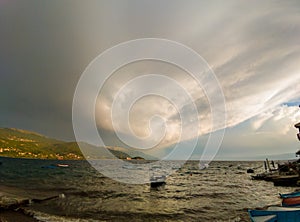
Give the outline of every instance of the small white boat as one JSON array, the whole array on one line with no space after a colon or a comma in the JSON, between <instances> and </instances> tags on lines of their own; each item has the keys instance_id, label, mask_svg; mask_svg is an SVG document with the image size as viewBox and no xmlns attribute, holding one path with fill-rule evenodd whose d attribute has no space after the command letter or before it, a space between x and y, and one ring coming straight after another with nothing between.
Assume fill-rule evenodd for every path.
<instances>
[{"instance_id":1,"label":"small white boat","mask_svg":"<svg viewBox=\"0 0 300 222\"><path fill-rule=\"evenodd\" d=\"M209 166L209 164L207 163L199 163L199 169L202 170L207 169Z\"/></svg>"},{"instance_id":2,"label":"small white boat","mask_svg":"<svg viewBox=\"0 0 300 222\"><path fill-rule=\"evenodd\" d=\"M66 168L70 166L67 164L58 164L55 166L60 167Z\"/></svg>"},{"instance_id":3,"label":"small white boat","mask_svg":"<svg viewBox=\"0 0 300 222\"><path fill-rule=\"evenodd\" d=\"M123 165L122 168L124 169L135 170L138 168L136 166L132 165Z\"/></svg>"}]
</instances>

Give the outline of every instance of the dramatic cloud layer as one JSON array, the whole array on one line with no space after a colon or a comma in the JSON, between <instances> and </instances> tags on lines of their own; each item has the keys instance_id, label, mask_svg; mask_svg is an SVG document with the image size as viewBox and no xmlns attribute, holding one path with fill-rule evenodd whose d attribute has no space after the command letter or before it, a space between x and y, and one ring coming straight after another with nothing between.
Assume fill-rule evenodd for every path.
<instances>
[{"instance_id":1,"label":"dramatic cloud layer","mask_svg":"<svg viewBox=\"0 0 300 222\"><path fill-rule=\"evenodd\" d=\"M249 2L231 1L102 1L65 1L55 0L47 2L37 1L3 1L0 5L0 70L1 76L0 99L0 125L34 130L58 138L70 140L74 139L71 114L73 94L77 83L86 66L98 55L107 49L119 43L133 39L149 37L170 39L184 44L196 51L206 60L213 70L224 92L227 110L227 124L212 127L209 101L204 92L186 72L169 64L151 61L138 62L121 68L109 79L99 95L96 107L96 119L99 130L109 145L125 145L117 139L112 123L111 109L114 98L118 95L120 100L119 109L150 82L123 87L131 80L142 74L163 74L177 81L192 97L198 110L200 144L195 153L195 158L199 156L208 134L222 128L228 129L218 157L235 158L273 153L277 154L297 151L297 143L293 124L300 120L299 112L297 107L300 102L300 43L300 1L253 1ZM159 91L167 90L169 94L173 92L177 103L177 108L168 100L154 96L143 97L130 109L129 122L133 133L138 136L159 141L163 132L165 137L156 149L148 150L151 154L161 156L169 152L169 147L179 139L181 125L179 112L184 117L191 117L191 108L185 97L176 94L177 88L156 81L155 88ZM114 118L118 126L118 132L123 135L130 134L126 127L127 121L122 114ZM195 139L193 119L183 139L189 141ZM151 118L156 115L162 118ZM90 96L87 90L86 97Z\"/></svg>"}]
</instances>

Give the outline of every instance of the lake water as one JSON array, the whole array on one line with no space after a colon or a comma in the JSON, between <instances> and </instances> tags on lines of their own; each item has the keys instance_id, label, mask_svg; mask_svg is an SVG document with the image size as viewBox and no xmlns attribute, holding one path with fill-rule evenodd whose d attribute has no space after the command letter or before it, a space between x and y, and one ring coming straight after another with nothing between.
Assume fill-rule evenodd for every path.
<instances>
[{"instance_id":1,"label":"lake water","mask_svg":"<svg viewBox=\"0 0 300 222\"><path fill-rule=\"evenodd\" d=\"M0 184L3 192L8 191L17 195L30 198L44 198L64 193L66 198L55 199L39 203L35 203L27 207L29 211L34 213L35 217L43 221L249 221L246 209L281 203L277 193L291 192L295 188L274 187L272 183L261 181L253 181L245 171L249 168L256 168L256 172L263 171L263 162L230 162L222 161L210 163L209 168L199 171L198 161L189 161L179 170L167 178L165 187L156 190L150 189L149 184L136 185L121 183L105 177L92 168L87 161L71 161L33 160L0 158ZM67 168L41 168L56 163L66 163L71 166ZM170 164L176 165L176 161Z\"/></svg>"}]
</instances>

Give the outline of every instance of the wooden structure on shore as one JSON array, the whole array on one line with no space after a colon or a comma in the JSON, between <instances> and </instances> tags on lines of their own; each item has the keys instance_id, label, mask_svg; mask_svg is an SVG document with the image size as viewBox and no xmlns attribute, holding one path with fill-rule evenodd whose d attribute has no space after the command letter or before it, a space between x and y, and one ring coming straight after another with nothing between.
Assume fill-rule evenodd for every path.
<instances>
[{"instance_id":1,"label":"wooden structure on shore","mask_svg":"<svg viewBox=\"0 0 300 222\"><path fill-rule=\"evenodd\" d=\"M297 128L299 131L297 135L299 142L300 140L300 122L294 125L296 129ZM299 152L298 150L297 154ZM299 107L300 109L300 104Z\"/></svg>"},{"instance_id":2,"label":"wooden structure on shore","mask_svg":"<svg viewBox=\"0 0 300 222\"><path fill-rule=\"evenodd\" d=\"M295 125L295 129L296 127L299 131L297 135L298 140L300 141L300 122L296 124ZM300 150L297 152L298 153Z\"/></svg>"},{"instance_id":3,"label":"wooden structure on shore","mask_svg":"<svg viewBox=\"0 0 300 222\"><path fill-rule=\"evenodd\" d=\"M248 210L251 221L263 221L267 222L280 221L284 222L288 221L295 222L300 222L300 193L297 189L296 192L285 194L280 194L281 199L282 197L282 202L281 206L270 206L264 207L265 209ZM300 186L300 157L298 160L291 162L286 163L282 165L278 165L278 169L275 174L267 170L266 164L265 163L266 172L261 175L256 175L257 179L261 179L268 180L273 182L275 186ZM300 122L294 125L299 131L296 136L300 142ZM300 156L300 149L296 152L296 156Z\"/></svg>"},{"instance_id":4,"label":"wooden structure on shore","mask_svg":"<svg viewBox=\"0 0 300 222\"><path fill-rule=\"evenodd\" d=\"M275 186L300 186L300 159L296 160L298 161L289 162L282 165L278 164L278 169L272 172L270 169L269 163L267 159L265 163L266 172L261 174L258 174L254 176L252 176L252 179L259 180L271 181L273 182ZM300 141L300 122L294 125L299 131L297 135L298 140ZM300 149L296 152L296 156L300 156Z\"/></svg>"}]
</instances>

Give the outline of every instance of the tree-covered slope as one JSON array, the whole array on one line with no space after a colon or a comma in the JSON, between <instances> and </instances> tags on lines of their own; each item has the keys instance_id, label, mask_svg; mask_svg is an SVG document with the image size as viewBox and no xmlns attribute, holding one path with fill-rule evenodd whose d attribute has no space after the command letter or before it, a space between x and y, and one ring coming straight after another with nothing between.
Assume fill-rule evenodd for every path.
<instances>
[{"instance_id":1,"label":"tree-covered slope","mask_svg":"<svg viewBox=\"0 0 300 222\"><path fill-rule=\"evenodd\" d=\"M55 159L84 159L84 158L76 142L66 142L46 137L42 135L32 132L24 130L9 128L0 128L0 156L10 157L25 158ZM93 146L85 143L85 147L91 155L96 155L90 157L93 158L106 159L111 157L106 153L104 148L98 147ZM122 159L125 159L132 156L124 152L117 150L110 150L115 156Z\"/></svg>"}]
</instances>

